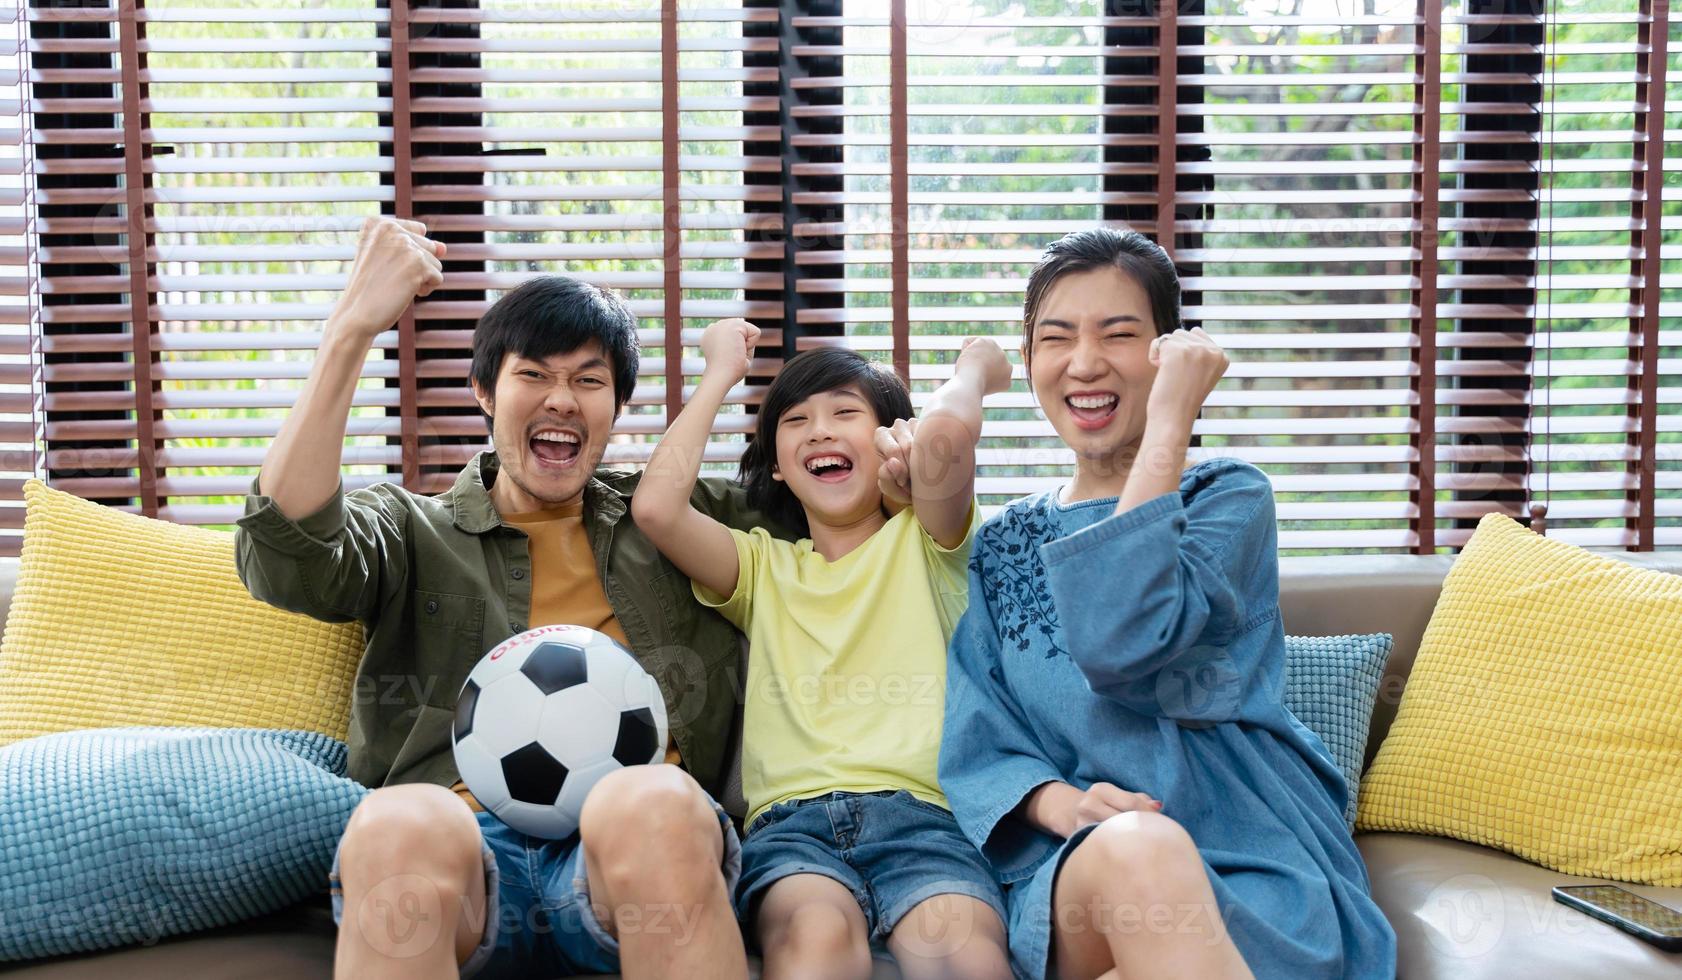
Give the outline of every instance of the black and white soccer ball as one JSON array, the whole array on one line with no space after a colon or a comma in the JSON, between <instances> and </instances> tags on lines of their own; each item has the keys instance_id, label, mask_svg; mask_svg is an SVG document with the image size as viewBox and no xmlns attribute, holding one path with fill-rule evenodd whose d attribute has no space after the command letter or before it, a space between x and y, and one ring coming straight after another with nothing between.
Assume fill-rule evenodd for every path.
<instances>
[{"instance_id":1,"label":"black and white soccer ball","mask_svg":"<svg viewBox=\"0 0 1682 980\"><path fill-rule=\"evenodd\" d=\"M462 779L481 805L515 830L540 837L560 840L576 832L585 797L600 778L625 766L654 763L663 760L668 736L667 708L655 681L618 642L600 632L580 626L545 626L513 636L486 654L470 673L457 700L453 731L454 757Z\"/></svg>"}]
</instances>

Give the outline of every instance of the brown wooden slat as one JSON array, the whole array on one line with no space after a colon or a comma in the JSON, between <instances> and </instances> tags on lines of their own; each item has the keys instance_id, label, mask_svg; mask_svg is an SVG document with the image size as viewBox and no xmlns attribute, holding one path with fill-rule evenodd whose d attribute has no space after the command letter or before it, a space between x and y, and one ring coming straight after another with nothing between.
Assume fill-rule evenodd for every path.
<instances>
[{"instance_id":1,"label":"brown wooden slat","mask_svg":"<svg viewBox=\"0 0 1682 980\"><path fill-rule=\"evenodd\" d=\"M1158 52L1157 109L1157 137L1156 157L1157 167L1155 239L1172 261L1179 255L1175 223L1177 219L1177 173L1180 167L1177 157L1179 99L1178 60L1181 50L1178 44L1178 10L1174 3L1160 3L1158 7L1159 21L1157 29Z\"/></svg>"},{"instance_id":2,"label":"brown wooden slat","mask_svg":"<svg viewBox=\"0 0 1682 980\"><path fill-rule=\"evenodd\" d=\"M1413 91L1422 110L1414 118L1418 164L1413 183L1418 196L1413 211L1418 256L1411 268L1419 283L1413 298L1419 313L1412 323L1418 342L1413 351L1415 405L1412 414L1418 426L1410 439L1417 452L1413 471L1417 488L1414 492L1416 553L1433 554L1436 550L1436 436L1437 372L1431 369L1437 360L1439 203L1438 198L1440 164L1442 5L1436 0L1418 0L1417 11L1421 18L1415 34L1423 52L1417 62L1422 74Z\"/></svg>"},{"instance_id":3,"label":"brown wooden slat","mask_svg":"<svg viewBox=\"0 0 1682 980\"><path fill-rule=\"evenodd\" d=\"M1636 102L1647 104L1648 112L1636 115L1632 165L1632 188L1640 193L1630 215L1636 227L1630 244L1640 257L1631 259L1631 312L1639 311L1629 322L1630 331L1640 341L1629 349L1630 358L1639 366L1627 383L1634 402L1625 409L1636 429L1628 441L1636 456L1629 469L1636 483L1624 500L1634 513L1627 516L1626 530L1634 536L1633 550L1650 552L1655 546L1656 531L1657 422L1660 332L1661 261L1653 257L1662 255L1665 152L1664 122L1668 65L1669 0L1642 0L1640 12L1650 19L1638 26L1637 38L1643 50L1636 58L1636 73L1645 77L1636 83Z\"/></svg>"},{"instance_id":4,"label":"brown wooden slat","mask_svg":"<svg viewBox=\"0 0 1682 980\"><path fill-rule=\"evenodd\" d=\"M414 219L416 195L412 177L412 115L410 71L411 34L409 26L409 0L390 0L390 32L393 150L393 214L400 219ZM419 478L419 424L417 350L417 300L404 309L397 323L399 376L398 380L402 485L413 490Z\"/></svg>"},{"instance_id":5,"label":"brown wooden slat","mask_svg":"<svg viewBox=\"0 0 1682 980\"><path fill-rule=\"evenodd\" d=\"M680 256L681 242L681 175L679 159L680 102L677 0L662 0L660 11L661 24L662 102L664 109L662 129L663 219L663 286L665 336L663 347L668 358L675 356L681 359L681 331L682 273ZM667 418L675 419L682 408L683 378L681 372L667 373L665 408Z\"/></svg>"},{"instance_id":6,"label":"brown wooden slat","mask_svg":"<svg viewBox=\"0 0 1682 980\"><path fill-rule=\"evenodd\" d=\"M151 297L146 254L148 239L145 229L149 207L146 197L149 182L143 173L143 162L150 149L141 135L148 124L139 107L145 94L137 75L144 66L144 30L138 19L139 0L118 0L118 30L122 71L122 119L126 222L129 307L126 318L130 323L133 340L132 357L125 376L132 381L135 398L135 437L141 514L156 516L159 505L157 445L151 429L155 421L153 367L154 361L148 338L153 326L149 313Z\"/></svg>"}]
</instances>

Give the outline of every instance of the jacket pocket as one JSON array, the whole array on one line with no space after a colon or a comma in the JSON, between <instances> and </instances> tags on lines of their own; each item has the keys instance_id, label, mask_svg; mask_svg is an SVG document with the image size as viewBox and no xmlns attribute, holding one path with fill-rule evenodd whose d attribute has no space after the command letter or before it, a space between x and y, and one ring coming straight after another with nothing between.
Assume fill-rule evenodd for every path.
<instances>
[{"instance_id":1,"label":"jacket pocket","mask_svg":"<svg viewBox=\"0 0 1682 980\"><path fill-rule=\"evenodd\" d=\"M439 592L416 590L415 595L415 622L422 630L437 629L452 629L470 633L476 636L482 631L485 613L485 599L481 597Z\"/></svg>"}]
</instances>

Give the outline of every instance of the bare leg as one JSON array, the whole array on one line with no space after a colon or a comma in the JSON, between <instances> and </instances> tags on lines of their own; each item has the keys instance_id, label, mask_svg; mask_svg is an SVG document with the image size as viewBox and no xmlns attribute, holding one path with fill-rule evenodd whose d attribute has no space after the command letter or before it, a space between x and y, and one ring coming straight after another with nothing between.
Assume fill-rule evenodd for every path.
<instances>
[{"instance_id":1,"label":"bare leg","mask_svg":"<svg viewBox=\"0 0 1682 980\"><path fill-rule=\"evenodd\" d=\"M481 835L473 812L456 794L438 785L412 784L374 790L353 812L341 841L339 869L345 907L335 950L335 976L343 980L383 980L387 978L453 978L484 935L486 899Z\"/></svg>"},{"instance_id":2,"label":"bare leg","mask_svg":"<svg viewBox=\"0 0 1682 980\"><path fill-rule=\"evenodd\" d=\"M1011 973L1005 927L996 912L983 901L966 895L949 894L936 896L918 904L895 928L889 938L889 947L894 954L905 980L1010 980Z\"/></svg>"},{"instance_id":3,"label":"bare leg","mask_svg":"<svg viewBox=\"0 0 1682 980\"><path fill-rule=\"evenodd\" d=\"M623 975L629 978L683 977L698 980L740 980L748 975L742 938L721 868L725 848L720 822L707 795L689 774L672 765L627 767L603 778L588 796L579 820L592 903L598 919L619 942Z\"/></svg>"},{"instance_id":4,"label":"bare leg","mask_svg":"<svg viewBox=\"0 0 1682 980\"><path fill-rule=\"evenodd\" d=\"M776 881L766 893L758 914L758 931L764 954L763 980L861 980L870 976L873 968L866 920L852 892L834 879L815 874L796 874Z\"/></svg>"},{"instance_id":5,"label":"bare leg","mask_svg":"<svg viewBox=\"0 0 1682 980\"><path fill-rule=\"evenodd\" d=\"M1162 814L1135 811L1113 816L1100 825L1069 855L1054 885L1054 961L1057 976L1065 980L1154 978L1200 980L1253 977L1227 932L1195 844L1178 824Z\"/></svg>"}]
</instances>

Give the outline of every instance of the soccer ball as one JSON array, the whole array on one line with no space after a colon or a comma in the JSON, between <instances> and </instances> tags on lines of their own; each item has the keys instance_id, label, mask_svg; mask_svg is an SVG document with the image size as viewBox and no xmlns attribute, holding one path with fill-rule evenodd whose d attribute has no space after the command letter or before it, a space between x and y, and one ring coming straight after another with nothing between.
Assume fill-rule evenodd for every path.
<instances>
[{"instance_id":1,"label":"soccer ball","mask_svg":"<svg viewBox=\"0 0 1682 980\"><path fill-rule=\"evenodd\" d=\"M666 707L656 683L621 645L602 633L580 626L557 625L533 629L509 638L486 654L470 673L458 698L453 725L454 757L462 779L481 805L514 829L535 836L560 840L576 832L585 797L598 780L621 767L663 760L669 731Z\"/></svg>"}]
</instances>

